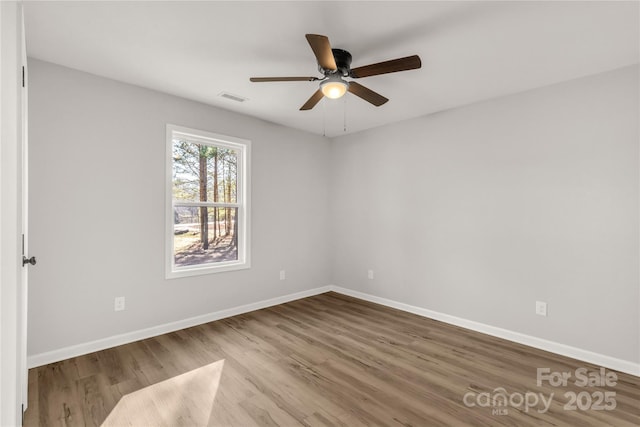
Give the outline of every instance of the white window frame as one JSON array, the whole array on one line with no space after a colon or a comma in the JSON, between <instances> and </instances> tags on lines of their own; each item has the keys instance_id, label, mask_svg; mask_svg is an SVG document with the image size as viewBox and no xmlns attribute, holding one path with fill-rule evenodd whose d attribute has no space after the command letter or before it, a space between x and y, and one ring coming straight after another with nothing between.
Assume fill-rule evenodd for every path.
<instances>
[{"instance_id":1,"label":"white window frame","mask_svg":"<svg viewBox=\"0 0 640 427\"><path fill-rule=\"evenodd\" d=\"M166 278L168 279L231 271L250 268L250 226L251 176L250 172L251 144L250 140L167 124L166 131L166 174L165 251ZM236 203L204 202L182 202L173 200L173 140L175 136L198 143L234 149L238 151L237 178L237 190ZM238 207L237 219L238 225L238 259L233 261L226 261L192 266L176 267L174 253L174 206L192 206L223 207Z\"/></svg>"}]
</instances>

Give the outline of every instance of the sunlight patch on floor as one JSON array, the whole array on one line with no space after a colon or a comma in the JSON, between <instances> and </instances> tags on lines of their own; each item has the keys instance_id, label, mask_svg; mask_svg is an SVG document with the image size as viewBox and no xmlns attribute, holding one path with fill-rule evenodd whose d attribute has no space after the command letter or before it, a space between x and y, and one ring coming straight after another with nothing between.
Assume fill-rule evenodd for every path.
<instances>
[{"instance_id":1,"label":"sunlight patch on floor","mask_svg":"<svg viewBox=\"0 0 640 427\"><path fill-rule=\"evenodd\" d=\"M174 426L185 425L194 426L198 425L207 426L220 381L224 364L223 360L212 363L123 396L104 422L102 427L119 426Z\"/></svg>"}]
</instances>

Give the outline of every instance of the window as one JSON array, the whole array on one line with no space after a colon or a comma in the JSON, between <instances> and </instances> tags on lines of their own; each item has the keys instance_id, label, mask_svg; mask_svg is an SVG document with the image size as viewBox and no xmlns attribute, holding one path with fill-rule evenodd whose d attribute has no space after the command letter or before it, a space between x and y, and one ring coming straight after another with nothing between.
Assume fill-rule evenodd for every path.
<instances>
[{"instance_id":1,"label":"window","mask_svg":"<svg viewBox=\"0 0 640 427\"><path fill-rule=\"evenodd\" d=\"M167 125L167 188L166 192L167 218L166 222L167 234L166 240L167 278L171 278L248 268L250 264L249 229L250 199L250 141L171 125Z\"/></svg>"}]
</instances>

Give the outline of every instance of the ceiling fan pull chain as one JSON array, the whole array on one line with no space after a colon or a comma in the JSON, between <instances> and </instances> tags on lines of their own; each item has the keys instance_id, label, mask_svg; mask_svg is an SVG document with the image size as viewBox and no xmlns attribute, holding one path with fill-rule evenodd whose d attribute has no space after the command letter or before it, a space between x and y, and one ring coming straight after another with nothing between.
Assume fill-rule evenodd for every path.
<instances>
[{"instance_id":1,"label":"ceiling fan pull chain","mask_svg":"<svg viewBox=\"0 0 640 427\"><path fill-rule=\"evenodd\" d=\"M347 128L347 97L344 97L344 109L343 128L343 132L345 132L346 134Z\"/></svg>"},{"instance_id":2,"label":"ceiling fan pull chain","mask_svg":"<svg viewBox=\"0 0 640 427\"><path fill-rule=\"evenodd\" d=\"M322 100L323 116L323 136L326 137L326 102L323 98Z\"/></svg>"}]
</instances>

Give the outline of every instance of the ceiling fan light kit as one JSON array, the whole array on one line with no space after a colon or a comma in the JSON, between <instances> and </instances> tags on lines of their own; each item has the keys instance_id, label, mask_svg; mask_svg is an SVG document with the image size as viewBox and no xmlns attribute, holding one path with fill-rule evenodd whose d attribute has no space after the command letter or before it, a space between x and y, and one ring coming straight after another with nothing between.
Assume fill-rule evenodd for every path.
<instances>
[{"instance_id":1,"label":"ceiling fan light kit","mask_svg":"<svg viewBox=\"0 0 640 427\"><path fill-rule=\"evenodd\" d=\"M332 99L337 99L343 96L347 91L349 87L349 83L341 78L341 77L334 74L323 80L320 84L321 91L325 97Z\"/></svg>"},{"instance_id":2,"label":"ceiling fan light kit","mask_svg":"<svg viewBox=\"0 0 640 427\"><path fill-rule=\"evenodd\" d=\"M386 103L388 99L366 87L353 81L347 81L342 77L348 77L354 79L421 68L421 59L416 55L410 56L368 65L351 69L352 55L343 49L332 49L327 37L322 35L307 34L306 38L317 60L319 72L323 74L324 78L312 77L251 77L250 82L306 81L321 81L318 89L299 110L310 110L324 97L332 99L337 99L349 92L359 97L377 107Z\"/></svg>"}]
</instances>

